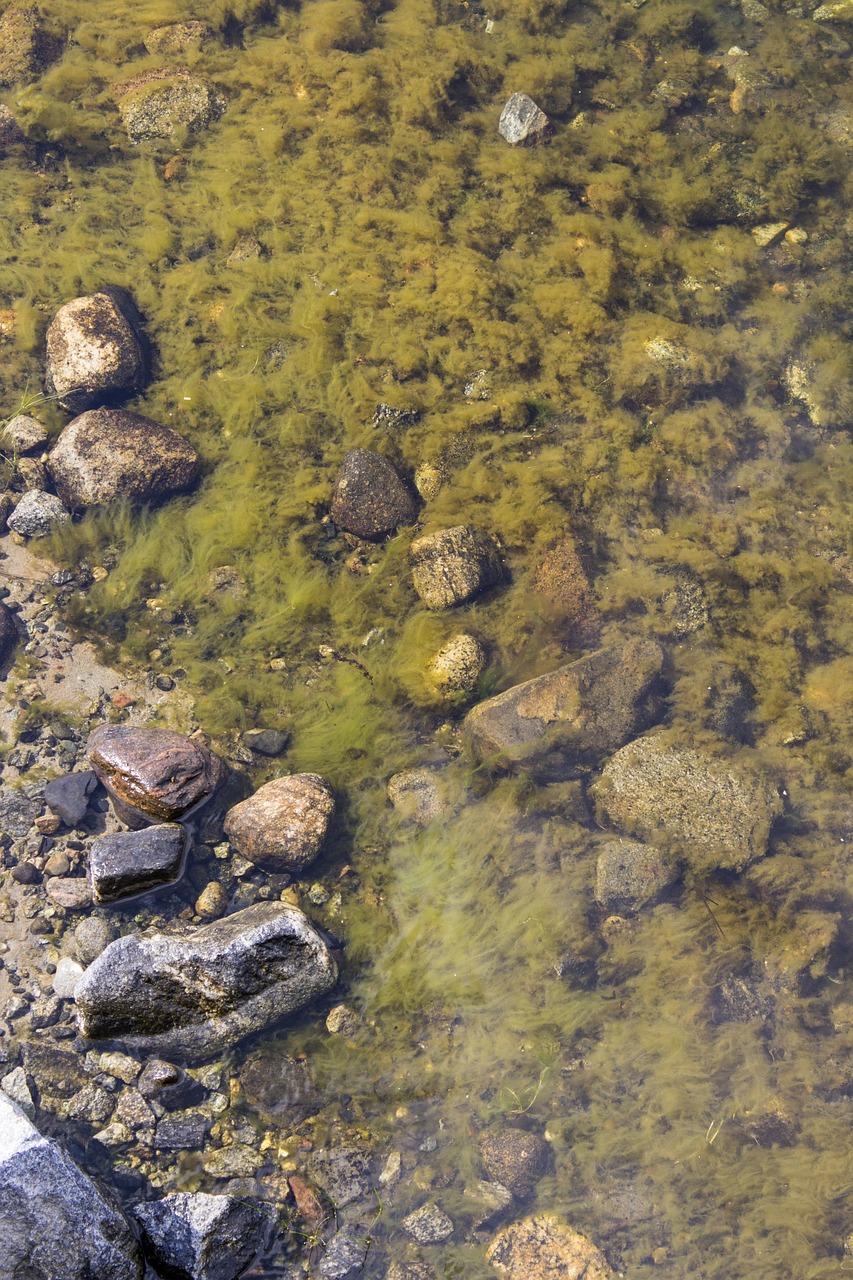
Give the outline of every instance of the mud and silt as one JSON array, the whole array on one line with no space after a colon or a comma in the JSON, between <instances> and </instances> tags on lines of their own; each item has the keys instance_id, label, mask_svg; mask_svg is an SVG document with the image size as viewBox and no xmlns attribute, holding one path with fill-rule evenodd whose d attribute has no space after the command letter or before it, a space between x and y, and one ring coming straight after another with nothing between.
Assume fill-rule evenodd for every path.
<instances>
[{"instance_id":1,"label":"mud and silt","mask_svg":"<svg viewBox=\"0 0 853 1280\"><path fill-rule=\"evenodd\" d=\"M440 1274L491 1275L466 1191L482 1176L476 1133L499 1118L548 1138L554 1158L530 1205L560 1211L632 1276L837 1276L849 1220L852 1001L848 992L853 681L849 512L851 28L790 5L527 3L502 9L436 2L197 5L214 36L181 53L146 52L149 32L186 16L166 0L92 13L74 0L42 6L51 57L21 57L3 95L35 149L5 157L0 324L4 413L40 384L47 322L67 299L115 283L131 290L154 350L151 385L125 407L178 430L203 457L202 486L153 513L88 514L58 551L110 570L93 589L68 601L75 620L140 659L187 672L203 729L215 736L258 725L290 731L287 770L323 773L341 800L336 838L317 871L331 895L313 914L347 940L347 997L365 1016L350 1042L308 1025L284 1038L289 1054L304 1046L343 1123L403 1157L404 1178L383 1212L388 1249L401 1249L397 1223L429 1197L455 1222L450 1242L424 1248ZM440 706L425 674L433 656L460 630L474 635L490 655L479 696L554 670L595 645L654 639L666 652L665 740L671 748L757 772L782 802L765 854L741 870L652 833L682 873L663 901L625 920L602 919L594 900L598 846L615 834L581 780L490 779L453 756L460 706ZM348 539L326 518L340 461L353 447L384 453L426 496L417 525L379 544ZM432 614L412 591L408 547L423 534L464 524L496 537L507 577L470 604ZM209 81L228 104L206 127L132 145L116 108L122 82L175 64ZM400 768L443 765L447 814L421 832L388 815L384 782ZM577 602L537 590L551 550L568 538L590 576L598 617L578 627ZM496 131L504 102L525 91L552 121L547 146L512 149ZM37 410L55 434L66 420L50 402Z\"/></svg>"}]
</instances>

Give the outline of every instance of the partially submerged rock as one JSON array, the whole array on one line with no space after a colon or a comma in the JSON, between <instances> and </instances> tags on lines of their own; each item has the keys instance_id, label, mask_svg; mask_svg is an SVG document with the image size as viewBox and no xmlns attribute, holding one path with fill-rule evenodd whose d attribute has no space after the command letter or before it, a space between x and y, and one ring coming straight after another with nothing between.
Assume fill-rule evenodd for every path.
<instances>
[{"instance_id":1,"label":"partially submerged rock","mask_svg":"<svg viewBox=\"0 0 853 1280\"><path fill-rule=\"evenodd\" d=\"M57 527L69 523L71 518L69 511L59 497L38 489L31 489L24 493L7 520L8 527L24 538L36 538L50 535Z\"/></svg>"},{"instance_id":2,"label":"partially submerged rock","mask_svg":"<svg viewBox=\"0 0 853 1280\"><path fill-rule=\"evenodd\" d=\"M144 72L117 88L119 112L130 141L136 143L174 137L181 132L196 133L208 127L220 118L226 107L226 99L219 89L205 77L192 74L183 67Z\"/></svg>"},{"instance_id":3,"label":"partially submerged rock","mask_svg":"<svg viewBox=\"0 0 853 1280\"><path fill-rule=\"evenodd\" d=\"M225 776L225 764L203 743L171 730L120 725L102 725L90 735L87 745L87 755L95 772L114 798L150 822L175 822L209 799Z\"/></svg>"},{"instance_id":4,"label":"partially submerged rock","mask_svg":"<svg viewBox=\"0 0 853 1280\"><path fill-rule=\"evenodd\" d=\"M109 287L92 294L75 298L60 307L48 328L46 340L46 384L62 407L76 413L119 396L125 396L142 389L148 379L148 363L140 315L131 297L124 289Z\"/></svg>"},{"instance_id":5,"label":"partially submerged rock","mask_svg":"<svg viewBox=\"0 0 853 1280\"><path fill-rule=\"evenodd\" d=\"M422 536L411 545L414 590L430 609L445 609L468 600L502 580L504 571L497 543L489 534L472 526L465 525L448 528Z\"/></svg>"},{"instance_id":6,"label":"partially submerged rock","mask_svg":"<svg viewBox=\"0 0 853 1280\"><path fill-rule=\"evenodd\" d=\"M517 91L508 99L501 112L498 129L502 137L513 146L524 145L532 145L546 140L551 132L550 122L547 116L527 94Z\"/></svg>"},{"instance_id":7,"label":"partially submerged rock","mask_svg":"<svg viewBox=\"0 0 853 1280\"><path fill-rule=\"evenodd\" d=\"M236 1280L260 1250L273 1223L273 1213L270 1207L244 1197L178 1192L136 1207L134 1215L140 1227L146 1252L156 1267L179 1280Z\"/></svg>"},{"instance_id":8,"label":"partially submerged rock","mask_svg":"<svg viewBox=\"0 0 853 1280\"><path fill-rule=\"evenodd\" d=\"M130 1047L191 1060L207 1058L254 1033L275 1025L329 990L337 979L337 966L324 941L300 910L282 903L262 902L207 925L180 933L121 937L109 946L79 979L76 994L79 1033L91 1040L121 1040Z\"/></svg>"},{"instance_id":9,"label":"partially submerged rock","mask_svg":"<svg viewBox=\"0 0 853 1280\"><path fill-rule=\"evenodd\" d=\"M589 1240L570 1226L549 1215L542 1214L512 1224L498 1233L488 1248L487 1257L494 1267L509 1280L614 1280L613 1274L600 1250Z\"/></svg>"},{"instance_id":10,"label":"partially submerged rock","mask_svg":"<svg viewBox=\"0 0 853 1280\"><path fill-rule=\"evenodd\" d=\"M394 531L400 526L413 524L417 516L417 502L414 494L390 460L375 452L362 449L353 449L346 454L336 477L331 504L332 518L341 529L366 539L378 539Z\"/></svg>"},{"instance_id":11,"label":"partially submerged rock","mask_svg":"<svg viewBox=\"0 0 853 1280\"><path fill-rule=\"evenodd\" d=\"M296 774L275 779L261 787L255 794L230 809L225 818L224 831L241 855L266 871L299 873L313 861L320 851L334 810L334 799L329 785L321 776L314 774Z\"/></svg>"},{"instance_id":12,"label":"partially submerged rock","mask_svg":"<svg viewBox=\"0 0 853 1280\"><path fill-rule=\"evenodd\" d=\"M100 408L83 413L66 426L48 457L47 464L58 494L70 508L87 508L123 498L135 503L158 503L190 487L199 475L199 458L195 450L182 435L144 416L123 410Z\"/></svg>"},{"instance_id":13,"label":"partially submerged rock","mask_svg":"<svg viewBox=\"0 0 853 1280\"><path fill-rule=\"evenodd\" d=\"M653 846L632 840L609 841L601 849L597 860L595 895L597 903L609 912L635 911L659 898L664 891L678 879L678 868L668 861Z\"/></svg>"},{"instance_id":14,"label":"partially submerged rock","mask_svg":"<svg viewBox=\"0 0 853 1280\"><path fill-rule=\"evenodd\" d=\"M729 758L719 759L689 748L672 746L658 733L631 742L610 758L593 790L600 818L640 839L664 841L667 849L684 856L690 865L699 869L722 869L739 871L765 854L773 821L782 813L782 801L777 788L749 764Z\"/></svg>"},{"instance_id":15,"label":"partially submerged rock","mask_svg":"<svg viewBox=\"0 0 853 1280\"><path fill-rule=\"evenodd\" d=\"M82 1280L91 1276L101 1280L141 1280L144 1265L138 1244L121 1212L55 1142L44 1137L9 1098L0 1091L0 1253L0 1273L14 1280Z\"/></svg>"},{"instance_id":16,"label":"partially submerged rock","mask_svg":"<svg viewBox=\"0 0 853 1280\"><path fill-rule=\"evenodd\" d=\"M4 451L10 451L16 455L29 453L42 449L47 442L48 434L42 423L28 414L19 413L3 426L0 442Z\"/></svg>"},{"instance_id":17,"label":"partially submerged rock","mask_svg":"<svg viewBox=\"0 0 853 1280\"><path fill-rule=\"evenodd\" d=\"M660 646L650 639L631 639L622 645L606 647L547 674L522 683L474 707L462 723L462 733L476 756L504 767L523 768L548 777L566 777L575 769L589 767L598 757L615 748L651 722L658 710L655 697L664 659Z\"/></svg>"},{"instance_id":18,"label":"partially submerged rock","mask_svg":"<svg viewBox=\"0 0 853 1280\"><path fill-rule=\"evenodd\" d=\"M89 852L92 895L95 903L115 902L176 882L181 875L187 838L184 828L179 823L165 823L151 826L137 831L119 832L102 836L93 841Z\"/></svg>"}]
</instances>

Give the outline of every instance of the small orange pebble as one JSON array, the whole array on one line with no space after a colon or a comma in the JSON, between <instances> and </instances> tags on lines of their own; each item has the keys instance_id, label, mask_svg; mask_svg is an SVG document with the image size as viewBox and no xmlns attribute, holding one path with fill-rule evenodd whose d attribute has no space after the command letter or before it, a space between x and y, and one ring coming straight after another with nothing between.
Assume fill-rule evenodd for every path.
<instances>
[{"instance_id":1,"label":"small orange pebble","mask_svg":"<svg viewBox=\"0 0 853 1280\"><path fill-rule=\"evenodd\" d=\"M124 709L132 705L135 700L124 691L118 690L111 698L112 705L119 709Z\"/></svg>"}]
</instances>

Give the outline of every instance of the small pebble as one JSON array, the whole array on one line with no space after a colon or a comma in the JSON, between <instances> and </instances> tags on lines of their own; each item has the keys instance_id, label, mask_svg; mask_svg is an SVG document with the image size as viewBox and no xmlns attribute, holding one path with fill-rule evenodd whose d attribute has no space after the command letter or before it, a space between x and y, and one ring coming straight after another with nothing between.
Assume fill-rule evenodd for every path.
<instances>
[{"instance_id":1,"label":"small pebble","mask_svg":"<svg viewBox=\"0 0 853 1280\"><path fill-rule=\"evenodd\" d=\"M228 902L228 894L222 885L216 881L211 881L204 888L195 903L195 910L198 915L206 919L215 919L221 916L227 908Z\"/></svg>"}]
</instances>

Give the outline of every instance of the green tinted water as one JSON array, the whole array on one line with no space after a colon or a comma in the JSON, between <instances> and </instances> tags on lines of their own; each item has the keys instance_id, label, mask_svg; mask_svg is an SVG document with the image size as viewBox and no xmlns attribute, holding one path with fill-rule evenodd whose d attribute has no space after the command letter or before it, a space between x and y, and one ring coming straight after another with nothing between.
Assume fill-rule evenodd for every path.
<instances>
[{"instance_id":1,"label":"green tinted water","mask_svg":"<svg viewBox=\"0 0 853 1280\"><path fill-rule=\"evenodd\" d=\"M142 47L148 29L187 16L179 3L91 4L48 0L45 20L69 41L52 67L4 96L27 132L48 147L40 163L3 160L1 308L11 312L0 370L5 411L41 380L44 327L60 303L109 282L131 289L157 351L152 385L130 407L178 428L202 451L206 475L197 493L155 512L88 515L58 553L114 567L78 608L78 621L139 658L158 647L186 672L204 729L222 739L256 723L293 729L287 768L325 773L343 802L338 836L317 874L351 866L340 912L316 913L348 939L348 997L367 1017L354 1048L308 1026L283 1042L308 1048L345 1121L419 1161L417 1179L383 1208L380 1230L392 1254L401 1248L399 1217L430 1195L457 1221L457 1243L433 1250L438 1274L491 1275L480 1242L463 1242L477 1209L462 1192L479 1175L476 1131L497 1117L548 1133L556 1158L532 1205L560 1211L632 1276L807 1279L842 1274L842 1240L851 1228L849 937L853 651L849 501L851 454L850 125L853 121L848 30L775 0L764 9L675 0L579 5L531 0L493 7L426 1L196 4L220 36L184 60L224 89L229 109L207 133L133 148L122 133L110 85L162 62ZM741 674L753 695L744 747L787 791L769 857L739 882L692 881L603 942L593 900L596 829L566 790L481 778L462 759L449 766L455 816L419 834L388 813L384 785L392 771L442 757L457 710L431 705L422 671L452 633L470 628L491 652L483 693L550 669L578 653L569 630L532 589L537 565L566 533L588 549L605 639L646 632L665 639L671 664L670 734L719 751L713 691ZM424 529L474 522L499 535L512 582L453 615L430 616L412 593L407 532L358 556L324 521L336 467L352 446L379 449L410 472L429 463L444 482L422 511ZM502 102L518 88L534 96L556 126L549 147L511 150L496 133ZM772 975L772 1015L720 1022L718 988L735 974L765 984ZM747 49L756 102L733 113L727 50ZM782 219L809 237L760 249L750 228ZM406 430L371 426L379 402L421 414ZM244 596L211 591L211 571L227 564L246 579ZM572 983L565 956L599 961L597 983ZM785 389L789 362L806 368L810 409ZM229 266L228 255L245 235L261 243L262 257ZM368 672L319 658L320 645L357 656ZM675 343L677 362L651 358L648 343ZM166 181L165 164L178 153L187 167ZM481 370L487 399L464 395ZM379 1249L364 1273L385 1274Z\"/></svg>"}]
</instances>

